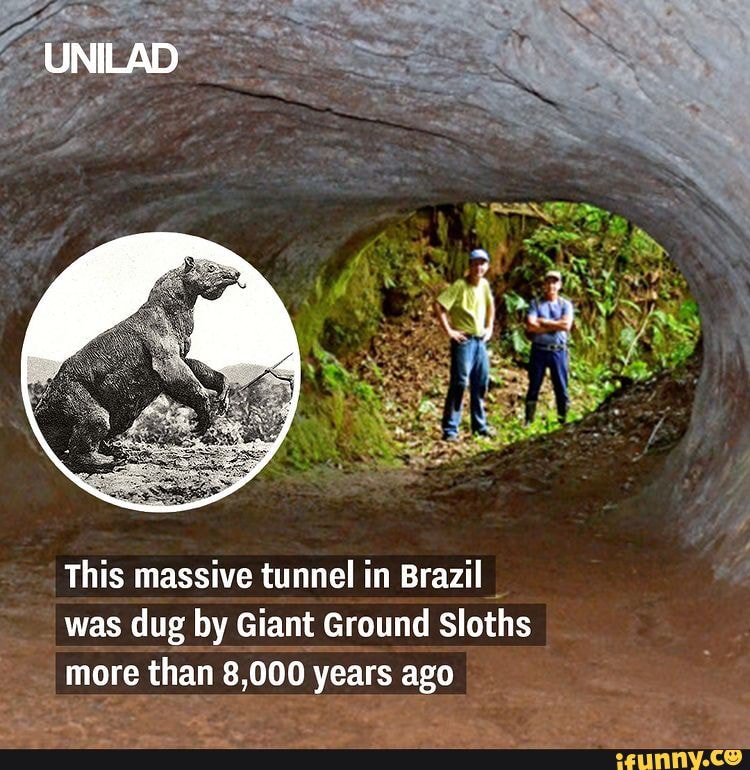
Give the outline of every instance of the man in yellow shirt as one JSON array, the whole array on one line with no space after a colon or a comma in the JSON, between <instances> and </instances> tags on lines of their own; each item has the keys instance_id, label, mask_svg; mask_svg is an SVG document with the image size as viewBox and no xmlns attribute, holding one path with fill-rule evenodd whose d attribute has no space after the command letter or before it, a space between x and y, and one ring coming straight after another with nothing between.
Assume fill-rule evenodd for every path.
<instances>
[{"instance_id":1,"label":"man in yellow shirt","mask_svg":"<svg viewBox=\"0 0 750 770\"><path fill-rule=\"evenodd\" d=\"M489 256L484 249L475 249L470 253L468 275L456 281L438 296L435 305L435 311L441 327L451 341L451 359L450 382L446 398L442 422L443 440L457 441L461 416L463 396L468 384L470 391L471 430L475 435L490 436L491 432L487 424L484 402L489 380L489 363L486 345L492 335L495 311L491 289L485 275L489 267Z\"/></svg>"}]
</instances>

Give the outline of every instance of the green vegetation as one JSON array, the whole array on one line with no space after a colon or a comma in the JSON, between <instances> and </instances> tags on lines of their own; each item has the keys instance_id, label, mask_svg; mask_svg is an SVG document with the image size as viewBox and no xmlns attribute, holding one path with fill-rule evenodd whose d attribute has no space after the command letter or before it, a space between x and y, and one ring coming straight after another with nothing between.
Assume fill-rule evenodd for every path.
<instances>
[{"instance_id":1,"label":"green vegetation","mask_svg":"<svg viewBox=\"0 0 750 770\"><path fill-rule=\"evenodd\" d=\"M333 278L319 277L312 293L295 320L302 358L302 387L296 417L288 435L274 461L273 466L287 465L299 469L322 463L338 463L364 459L391 461L394 456L395 445L382 416L382 401L372 386L354 375L341 362L340 357L364 347L377 332L387 303L401 301L407 303L420 292L411 280L395 280L408 272L404 267L418 258L416 247L408 238L405 226L398 224L389 228L351 258L344 269Z\"/></svg>"},{"instance_id":2,"label":"green vegetation","mask_svg":"<svg viewBox=\"0 0 750 770\"><path fill-rule=\"evenodd\" d=\"M371 386L353 376L334 355L317 345L304 363L302 373L302 387L297 413L291 429L274 460L275 465L285 464L301 470L316 464L368 459L390 460L393 456L393 443L382 419L380 400Z\"/></svg>"},{"instance_id":3,"label":"green vegetation","mask_svg":"<svg viewBox=\"0 0 750 770\"><path fill-rule=\"evenodd\" d=\"M508 273L503 298L506 315L506 327L500 336L503 353L527 359L529 343L521 332L527 304L524 297L531 296L540 276L549 268L561 269L565 278L562 294L574 300L577 319L571 335L571 388L574 418L596 407L606 396L628 381L645 379L664 369L679 366L692 354L701 329L697 304L690 296L684 279L659 244L624 218L587 204L547 203L539 207L544 219L524 241L523 258Z\"/></svg>"},{"instance_id":4,"label":"green vegetation","mask_svg":"<svg viewBox=\"0 0 750 770\"><path fill-rule=\"evenodd\" d=\"M405 435L428 443L434 440L442 404L442 380L435 374L424 383L412 415L394 408L394 397L379 385L384 377L373 357L348 364L376 338L386 317L406 318L447 283L466 271L468 250L480 245L492 255L491 283L498 302L498 334L493 342L492 394L503 387L503 370L521 371L528 358L528 345L522 326L529 299L541 290L540 277L552 266L564 274L563 294L575 301L576 321L571 335L572 399L570 416L573 420L595 407L620 385L681 364L692 352L700 332L698 309L681 275L657 242L624 218L583 203L494 204L431 207L389 227L348 260L338 274L324 270L295 321L303 357L302 388L297 416L273 466L303 468L323 462L343 463L364 459L393 460ZM525 428L517 411L490 406L489 413L498 437L476 446L503 444L557 428L556 419L542 408L534 425ZM416 366L443 367L435 350ZM432 324L431 319L422 318L414 324ZM402 421L394 428L392 415Z\"/></svg>"}]
</instances>

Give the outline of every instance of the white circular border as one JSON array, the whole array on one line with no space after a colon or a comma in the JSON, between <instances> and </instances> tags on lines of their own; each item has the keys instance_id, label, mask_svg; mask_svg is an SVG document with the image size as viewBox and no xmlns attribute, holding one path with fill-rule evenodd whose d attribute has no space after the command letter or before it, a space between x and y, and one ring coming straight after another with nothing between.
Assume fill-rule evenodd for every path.
<instances>
[{"instance_id":1,"label":"white circular border","mask_svg":"<svg viewBox=\"0 0 750 770\"><path fill-rule=\"evenodd\" d=\"M301 370L299 344L295 327L289 315L289 320L295 338L296 350L294 373L295 380L289 411L285 422L278 436L263 458L251 470L249 474L220 492L206 498L179 505L151 506L138 504L108 495L87 484L69 469L65 465L50 448L43 436L34 417L27 382L27 345L28 329L39 306L54 283L54 280L40 298L28 323L21 352L21 392L27 418L34 434L47 456L60 471L80 488L103 501L119 507L146 513L176 513L203 507L229 496L253 479L273 458L286 437L296 414L301 386ZM128 239L154 235L177 235L190 238L224 252L255 272L276 295L284 308L285 306L272 284L249 262L234 252L210 240L189 234L166 231L148 231L140 233L134 233L100 244L76 259L81 259L110 244Z\"/></svg>"}]
</instances>

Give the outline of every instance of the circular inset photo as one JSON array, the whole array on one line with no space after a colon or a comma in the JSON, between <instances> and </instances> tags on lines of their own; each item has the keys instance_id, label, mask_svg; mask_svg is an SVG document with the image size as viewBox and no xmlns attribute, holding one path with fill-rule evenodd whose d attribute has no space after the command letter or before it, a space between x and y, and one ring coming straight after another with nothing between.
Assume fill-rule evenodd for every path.
<instances>
[{"instance_id":1,"label":"circular inset photo","mask_svg":"<svg viewBox=\"0 0 750 770\"><path fill-rule=\"evenodd\" d=\"M32 315L23 345L21 366L23 402L34 433L51 461L78 486L109 503L144 512L175 512L199 507L223 498L248 482L269 462L284 439L294 415L299 395L300 361L296 332L283 302L265 278L240 256L211 241L180 233L155 232L130 235L99 246L76 260L49 286Z\"/></svg>"}]
</instances>

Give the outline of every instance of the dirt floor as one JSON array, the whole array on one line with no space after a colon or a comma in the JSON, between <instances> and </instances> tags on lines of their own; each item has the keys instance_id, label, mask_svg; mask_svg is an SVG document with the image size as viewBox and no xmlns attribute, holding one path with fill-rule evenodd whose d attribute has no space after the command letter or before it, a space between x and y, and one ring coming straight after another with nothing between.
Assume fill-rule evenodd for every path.
<instances>
[{"instance_id":1,"label":"dirt floor","mask_svg":"<svg viewBox=\"0 0 750 770\"><path fill-rule=\"evenodd\" d=\"M495 450L502 445L516 439L524 432L521 428L528 377L520 356L512 361L494 338L488 346L490 365L490 384L486 400L488 421L496 434L494 441L479 440L450 443L441 441L440 418L443 408L450 366L449 342L435 320L430 296L426 294L415 299L405 314L384 319L367 347L342 358L345 366L374 388L383 406L382 416L394 439L395 450L399 459L414 468L423 468L474 456L483 449ZM537 415L536 432L542 432L545 415L556 416L553 390L548 376L541 390ZM573 377L571 381L571 410L581 414L591 411L596 402ZM510 426L514 435L508 435Z\"/></svg>"},{"instance_id":2,"label":"dirt floor","mask_svg":"<svg viewBox=\"0 0 750 770\"><path fill-rule=\"evenodd\" d=\"M363 469L351 472L328 469L281 480L256 479L238 493L201 511L155 516L86 502L86 509L51 518L24 540L3 544L0 553L3 612L0 616L0 747L666 747L733 747L747 744L750 709L750 590L714 582L705 560L677 546L674 526L661 515L658 490L643 503L634 498L655 476L685 424L693 379L688 376L637 386L579 424L501 452L422 469ZM484 553L497 555L497 594L507 602L545 602L548 614L547 646L538 648L502 647L468 648L468 695L457 696L58 696L54 694L54 556L103 553L205 554L439 554Z\"/></svg>"}]
</instances>

